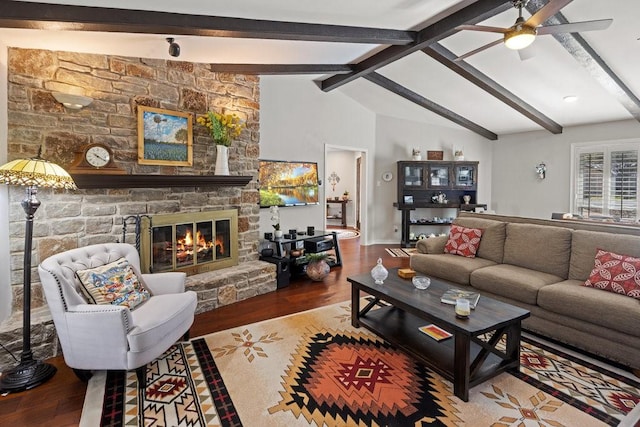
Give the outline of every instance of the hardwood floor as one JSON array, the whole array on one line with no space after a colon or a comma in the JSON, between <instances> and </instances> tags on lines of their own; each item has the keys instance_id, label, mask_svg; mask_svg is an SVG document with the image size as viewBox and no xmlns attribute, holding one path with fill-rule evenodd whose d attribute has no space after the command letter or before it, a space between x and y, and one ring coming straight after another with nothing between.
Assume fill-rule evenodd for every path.
<instances>
[{"instance_id":1,"label":"hardwood floor","mask_svg":"<svg viewBox=\"0 0 640 427\"><path fill-rule=\"evenodd\" d=\"M374 265L378 257L382 257L386 267L408 267L409 258L393 258L384 251L385 245L360 246L358 238L340 241L343 263L342 267L333 269L329 276L322 282L313 282L305 278L294 281L288 287L263 295L197 315L191 330L191 338L238 326L344 301L350 299L350 287L346 279L350 275L369 272ZM86 384L80 381L64 363L61 356L48 361L58 368L57 374L48 382L32 390L0 397L0 426L77 426L80 419L86 388Z\"/></svg>"}]
</instances>

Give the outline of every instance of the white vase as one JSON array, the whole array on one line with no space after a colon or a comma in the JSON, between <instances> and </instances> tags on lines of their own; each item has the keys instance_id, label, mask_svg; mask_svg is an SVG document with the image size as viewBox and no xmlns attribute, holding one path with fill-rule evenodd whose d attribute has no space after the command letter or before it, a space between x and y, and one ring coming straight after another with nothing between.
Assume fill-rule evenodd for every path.
<instances>
[{"instance_id":1,"label":"white vase","mask_svg":"<svg viewBox=\"0 0 640 427\"><path fill-rule=\"evenodd\" d=\"M277 238L282 238L283 236L283 231L281 230L275 230L274 233L274 237Z\"/></svg>"},{"instance_id":2,"label":"white vase","mask_svg":"<svg viewBox=\"0 0 640 427\"><path fill-rule=\"evenodd\" d=\"M229 175L228 156L228 147L223 145L216 145L216 151L217 149L216 158L215 171L215 175Z\"/></svg>"}]
</instances>

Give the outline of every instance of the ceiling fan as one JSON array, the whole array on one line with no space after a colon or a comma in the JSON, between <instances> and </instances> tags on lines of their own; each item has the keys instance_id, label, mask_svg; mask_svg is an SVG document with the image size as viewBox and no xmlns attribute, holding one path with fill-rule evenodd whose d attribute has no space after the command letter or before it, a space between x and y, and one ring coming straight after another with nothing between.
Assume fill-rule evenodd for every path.
<instances>
[{"instance_id":1,"label":"ceiling fan","mask_svg":"<svg viewBox=\"0 0 640 427\"><path fill-rule=\"evenodd\" d=\"M530 45L535 39L536 35L543 35L563 33L573 33L606 29L612 23L613 19L606 19L563 24L541 26L545 21L571 2L573 0L551 0L525 21L521 13L529 0L511 0L519 15L513 26L507 28L478 25L461 25L455 29L499 33L503 33L503 38L490 43L458 57L455 61L459 61L501 43L511 49L520 51Z\"/></svg>"}]
</instances>

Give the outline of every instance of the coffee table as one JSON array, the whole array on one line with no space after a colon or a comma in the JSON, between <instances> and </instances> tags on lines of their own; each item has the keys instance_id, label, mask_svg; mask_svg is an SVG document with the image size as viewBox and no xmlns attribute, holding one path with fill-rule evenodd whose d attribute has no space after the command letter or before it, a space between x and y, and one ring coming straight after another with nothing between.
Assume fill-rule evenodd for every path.
<instances>
[{"instance_id":1,"label":"coffee table","mask_svg":"<svg viewBox=\"0 0 640 427\"><path fill-rule=\"evenodd\" d=\"M468 401L470 388L505 371L518 371L520 364L521 321L530 315L529 311L482 295L477 306L468 319L456 318L453 305L441 303L440 298L444 291L452 287L460 287L432 278L430 287L426 290L417 290L410 281L397 276L397 269L389 269L389 276L382 285L376 285L369 274L358 275L346 278L352 284L352 326L365 327L409 354L425 363L428 367L453 383L455 395L464 401ZM419 331L419 327L432 323L454 335L450 338L438 341ZM361 291L374 297L364 308L360 309ZM504 346L497 346L504 335L507 341ZM480 336L492 332L491 338L482 340Z\"/></svg>"}]
</instances>

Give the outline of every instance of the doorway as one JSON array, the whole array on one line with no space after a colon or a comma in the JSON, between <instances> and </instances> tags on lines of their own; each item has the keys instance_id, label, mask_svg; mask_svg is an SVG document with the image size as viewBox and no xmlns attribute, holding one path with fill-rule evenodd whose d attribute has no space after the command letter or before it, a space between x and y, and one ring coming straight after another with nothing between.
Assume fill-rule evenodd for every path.
<instances>
[{"instance_id":1,"label":"doorway","mask_svg":"<svg viewBox=\"0 0 640 427\"><path fill-rule=\"evenodd\" d=\"M361 243L366 242L366 215L363 215L363 206L366 206L366 192L367 152L355 147L339 146L325 144L325 183L323 187L325 191L325 199L333 203L326 203L325 229L339 227L359 231ZM336 199L347 199L347 203L335 203Z\"/></svg>"}]
</instances>

